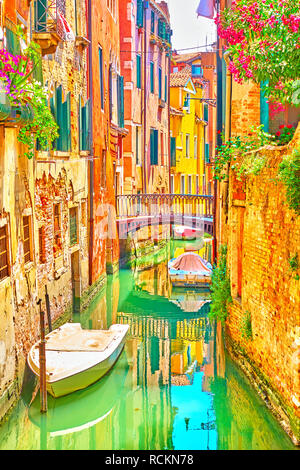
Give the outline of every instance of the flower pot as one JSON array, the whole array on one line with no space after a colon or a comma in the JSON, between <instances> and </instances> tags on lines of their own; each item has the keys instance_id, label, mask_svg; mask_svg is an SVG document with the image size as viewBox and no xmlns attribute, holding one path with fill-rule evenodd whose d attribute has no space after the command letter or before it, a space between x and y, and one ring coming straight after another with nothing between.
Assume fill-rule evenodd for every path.
<instances>
[{"instance_id":1,"label":"flower pot","mask_svg":"<svg viewBox=\"0 0 300 470\"><path fill-rule=\"evenodd\" d=\"M13 105L11 109L10 120L13 123L22 125L27 123L33 121L34 115L33 110L31 105L27 104L28 105Z\"/></svg>"}]
</instances>

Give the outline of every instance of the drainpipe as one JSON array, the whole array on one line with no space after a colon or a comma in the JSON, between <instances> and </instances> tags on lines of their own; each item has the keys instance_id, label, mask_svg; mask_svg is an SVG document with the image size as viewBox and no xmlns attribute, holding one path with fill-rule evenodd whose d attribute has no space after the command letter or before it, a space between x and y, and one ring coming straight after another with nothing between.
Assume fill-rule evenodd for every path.
<instances>
[{"instance_id":1,"label":"drainpipe","mask_svg":"<svg viewBox=\"0 0 300 470\"><path fill-rule=\"evenodd\" d=\"M148 193L147 168L148 163L147 154L147 121L146 117L147 109L147 92L146 88L147 68L147 21L146 6L146 2L144 2L144 52L143 50L144 58L144 81L143 86L144 84L144 110L143 114L144 120L144 166L143 164L144 171L143 173L144 179L144 193Z\"/></svg>"},{"instance_id":2,"label":"drainpipe","mask_svg":"<svg viewBox=\"0 0 300 470\"><path fill-rule=\"evenodd\" d=\"M226 80L226 109L225 116L226 114L225 129L225 141L229 140L231 136L231 113L232 91L232 75L230 71L229 70L229 64L230 60L229 53L228 51L224 53L224 59L226 63L227 67Z\"/></svg>"},{"instance_id":3,"label":"drainpipe","mask_svg":"<svg viewBox=\"0 0 300 470\"><path fill-rule=\"evenodd\" d=\"M90 153L91 156L94 157L93 137L93 95L92 78L93 74L92 65L92 50L93 52L92 43L92 0L88 0L88 37L89 41L88 66L88 78L90 106L89 107L90 133L89 139ZM89 161L89 285L92 285L93 281L93 256L94 222L94 206L93 208L94 200L94 158L90 158Z\"/></svg>"}]
</instances>

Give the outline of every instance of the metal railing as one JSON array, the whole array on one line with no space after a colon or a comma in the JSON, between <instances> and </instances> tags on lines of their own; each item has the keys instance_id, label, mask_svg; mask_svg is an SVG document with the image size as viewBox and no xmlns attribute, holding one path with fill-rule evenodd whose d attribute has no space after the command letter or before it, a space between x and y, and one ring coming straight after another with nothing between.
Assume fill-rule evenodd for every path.
<instances>
[{"instance_id":1,"label":"metal railing","mask_svg":"<svg viewBox=\"0 0 300 470\"><path fill-rule=\"evenodd\" d=\"M65 29L64 29L62 17L64 17L66 9L65 4L65 0L35 0L34 5L34 33L49 33L56 34L59 38L63 40L65 36Z\"/></svg>"},{"instance_id":2,"label":"metal railing","mask_svg":"<svg viewBox=\"0 0 300 470\"><path fill-rule=\"evenodd\" d=\"M174 216L178 215L182 216L205 217L213 217L213 196L201 195L166 194L131 194L129 195L118 195L116 198L116 208L118 219L135 217L164 216Z\"/></svg>"}]
</instances>

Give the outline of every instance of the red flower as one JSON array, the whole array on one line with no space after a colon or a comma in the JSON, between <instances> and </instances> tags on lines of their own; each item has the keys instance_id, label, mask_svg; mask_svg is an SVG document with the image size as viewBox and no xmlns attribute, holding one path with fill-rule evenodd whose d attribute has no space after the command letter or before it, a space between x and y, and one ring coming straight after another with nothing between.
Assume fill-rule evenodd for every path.
<instances>
[{"instance_id":1,"label":"red flower","mask_svg":"<svg viewBox=\"0 0 300 470\"><path fill-rule=\"evenodd\" d=\"M279 129L283 129L285 126L286 125L281 125L280 124Z\"/></svg>"},{"instance_id":2,"label":"red flower","mask_svg":"<svg viewBox=\"0 0 300 470\"><path fill-rule=\"evenodd\" d=\"M279 130L276 134L276 136L280 136L281 134Z\"/></svg>"},{"instance_id":3,"label":"red flower","mask_svg":"<svg viewBox=\"0 0 300 470\"><path fill-rule=\"evenodd\" d=\"M216 132L219 134L222 132L219 130Z\"/></svg>"},{"instance_id":4,"label":"red flower","mask_svg":"<svg viewBox=\"0 0 300 470\"><path fill-rule=\"evenodd\" d=\"M286 126L290 129L294 127L290 124Z\"/></svg>"}]
</instances>

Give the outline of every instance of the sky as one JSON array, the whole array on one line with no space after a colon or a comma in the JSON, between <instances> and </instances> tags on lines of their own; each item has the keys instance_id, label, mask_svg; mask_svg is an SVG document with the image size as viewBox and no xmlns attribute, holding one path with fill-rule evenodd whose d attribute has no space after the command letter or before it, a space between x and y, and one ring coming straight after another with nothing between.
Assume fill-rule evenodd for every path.
<instances>
[{"instance_id":1,"label":"sky","mask_svg":"<svg viewBox=\"0 0 300 470\"><path fill-rule=\"evenodd\" d=\"M206 36L208 45L214 41L216 36L214 20L198 17L197 19L196 11L199 4L199 0L166 0L169 7L171 19L171 26L173 31L172 42L173 49L179 49L192 48L206 44Z\"/></svg>"}]
</instances>

